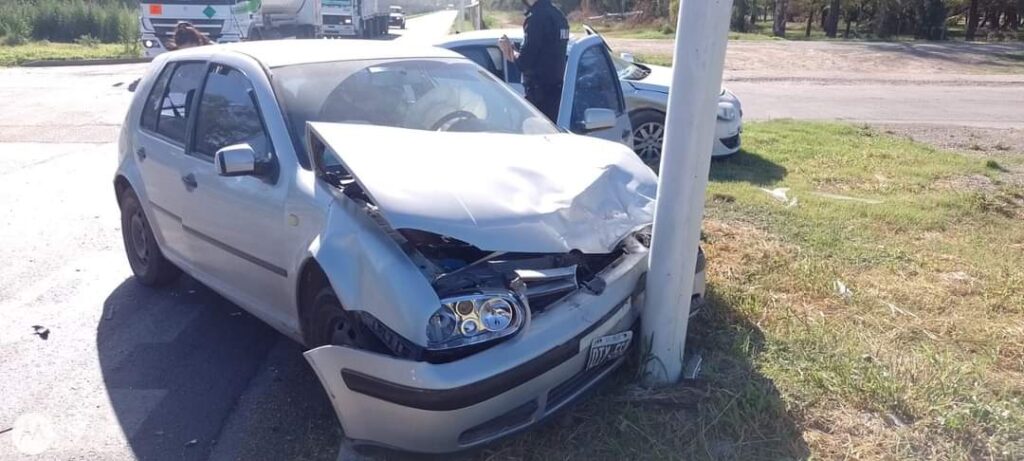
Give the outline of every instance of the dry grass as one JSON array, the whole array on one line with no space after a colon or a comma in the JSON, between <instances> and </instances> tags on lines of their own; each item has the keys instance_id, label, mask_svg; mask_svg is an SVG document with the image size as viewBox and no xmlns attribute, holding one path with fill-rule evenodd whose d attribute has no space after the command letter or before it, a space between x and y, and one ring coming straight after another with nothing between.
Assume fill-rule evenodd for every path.
<instances>
[{"instance_id":1,"label":"dry grass","mask_svg":"<svg viewBox=\"0 0 1024 461\"><path fill-rule=\"evenodd\" d=\"M785 459L802 458L1021 459L1024 455L1024 228L1020 185L1008 175L1020 167L1020 160L1001 157L999 169L983 159L942 151L857 126L781 121L750 125L744 153L713 164L703 238L709 261L711 310L691 324L690 347L704 350L705 368L701 381L653 393L636 390L630 383L634 370L626 370L614 384L555 424L530 432L482 453L484 459ZM763 191L788 187L786 203Z\"/></svg>"}]
</instances>

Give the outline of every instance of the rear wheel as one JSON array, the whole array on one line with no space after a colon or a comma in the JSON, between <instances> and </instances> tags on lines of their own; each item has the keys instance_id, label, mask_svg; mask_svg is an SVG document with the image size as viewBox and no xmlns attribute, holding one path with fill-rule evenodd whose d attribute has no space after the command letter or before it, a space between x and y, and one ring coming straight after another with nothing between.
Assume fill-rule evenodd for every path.
<instances>
[{"instance_id":1,"label":"rear wheel","mask_svg":"<svg viewBox=\"0 0 1024 461\"><path fill-rule=\"evenodd\" d=\"M127 189L121 193L121 226L126 254L133 272L137 280L144 285L151 286L159 286L168 284L180 275L180 270L164 257L153 234L151 227L145 215L138 198L131 189Z\"/></svg>"},{"instance_id":2,"label":"rear wheel","mask_svg":"<svg viewBox=\"0 0 1024 461\"><path fill-rule=\"evenodd\" d=\"M630 119L633 130L633 149L640 159L649 165L657 167L660 161L665 130L665 115L659 112L651 110L644 110L630 115Z\"/></svg>"}]
</instances>

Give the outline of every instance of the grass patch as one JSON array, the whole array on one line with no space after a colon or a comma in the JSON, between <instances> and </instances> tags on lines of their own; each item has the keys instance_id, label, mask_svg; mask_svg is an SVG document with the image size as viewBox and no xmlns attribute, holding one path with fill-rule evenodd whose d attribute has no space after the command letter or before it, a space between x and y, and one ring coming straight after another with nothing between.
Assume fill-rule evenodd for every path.
<instances>
[{"instance_id":1,"label":"grass patch","mask_svg":"<svg viewBox=\"0 0 1024 461\"><path fill-rule=\"evenodd\" d=\"M1024 161L1001 158L998 164L932 148L862 127L842 124L778 121L748 124L743 152L713 163L703 235L708 259L710 309L690 324L690 347L704 349L705 371L699 382L652 392L638 390L629 385L632 370L625 370L618 381L555 424L491 448L485 455L491 459L787 459L800 458L1019 459L1024 456L1024 244ZM784 202L764 191L786 188Z\"/></svg>"},{"instance_id":2,"label":"grass patch","mask_svg":"<svg viewBox=\"0 0 1024 461\"><path fill-rule=\"evenodd\" d=\"M31 42L26 44L14 46L0 45L0 66L13 66L22 64L26 62L42 60L98 59L129 57L138 57L137 53L125 50L125 46L121 44L105 44L92 42L84 43L65 43Z\"/></svg>"}]
</instances>

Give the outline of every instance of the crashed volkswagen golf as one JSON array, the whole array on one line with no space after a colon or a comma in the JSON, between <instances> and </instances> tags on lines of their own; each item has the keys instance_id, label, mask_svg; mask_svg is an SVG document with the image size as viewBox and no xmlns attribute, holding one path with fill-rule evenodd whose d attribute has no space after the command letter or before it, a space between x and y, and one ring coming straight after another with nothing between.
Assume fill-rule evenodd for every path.
<instances>
[{"instance_id":1,"label":"crashed volkswagen golf","mask_svg":"<svg viewBox=\"0 0 1024 461\"><path fill-rule=\"evenodd\" d=\"M210 46L160 55L141 80L123 126L115 185L128 261L140 283L164 285L184 271L310 349L304 354L325 387L347 437L359 443L419 452L445 453L479 445L527 427L569 403L619 365L632 342L642 300L656 177L626 146L562 131L486 71L454 52L384 43L293 40ZM703 297L703 263L700 259L694 301Z\"/></svg>"}]
</instances>

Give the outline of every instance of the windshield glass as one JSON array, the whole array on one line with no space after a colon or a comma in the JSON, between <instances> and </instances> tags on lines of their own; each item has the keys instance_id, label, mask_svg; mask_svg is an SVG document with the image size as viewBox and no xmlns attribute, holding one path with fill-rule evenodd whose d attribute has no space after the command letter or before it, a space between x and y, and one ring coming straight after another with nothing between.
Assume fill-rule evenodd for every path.
<instances>
[{"instance_id":1,"label":"windshield glass","mask_svg":"<svg viewBox=\"0 0 1024 461\"><path fill-rule=\"evenodd\" d=\"M307 121L367 124L420 130L530 134L555 134L559 130L541 113L489 73L466 59L440 59L367 60L302 64L272 69L272 80L300 156L305 154L305 125ZM302 158L303 165L308 167L308 159Z\"/></svg>"},{"instance_id":2,"label":"windshield glass","mask_svg":"<svg viewBox=\"0 0 1024 461\"><path fill-rule=\"evenodd\" d=\"M612 59L617 72L620 79L633 80L641 80L648 76L650 72L647 68L630 62L613 55Z\"/></svg>"},{"instance_id":3,"label":"windshield glass","mask_svg":"<svg viewBox=\"0 0 1024 461\"><path fill-rule=\"evenodd\" d=\"M395 13L400 13L402 12L402 8L399 6L391 6L390 8L390 12Z\"/></svg>"}]
</instances>

